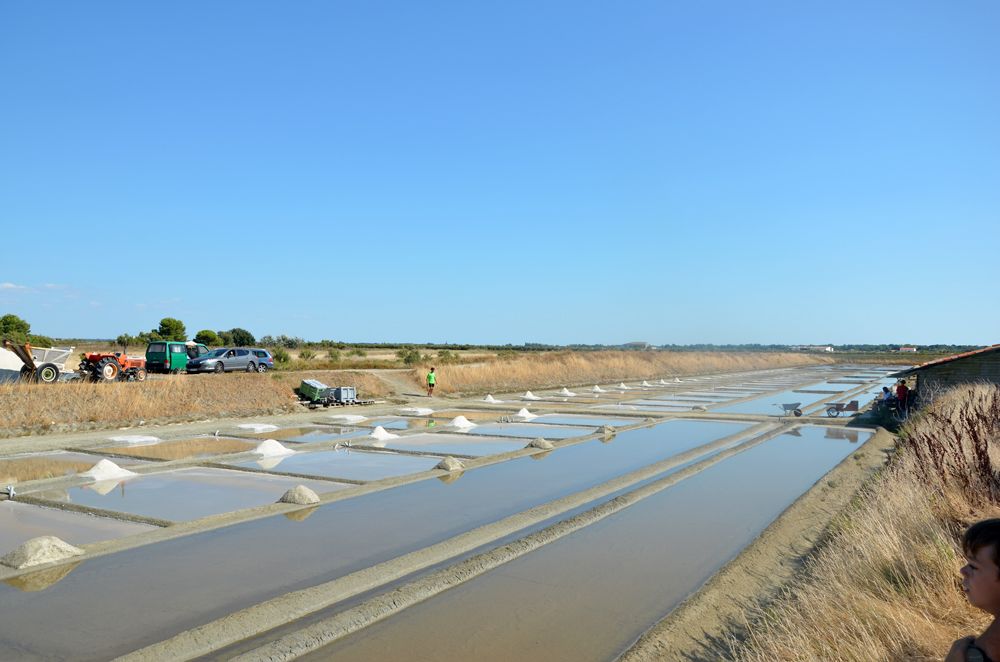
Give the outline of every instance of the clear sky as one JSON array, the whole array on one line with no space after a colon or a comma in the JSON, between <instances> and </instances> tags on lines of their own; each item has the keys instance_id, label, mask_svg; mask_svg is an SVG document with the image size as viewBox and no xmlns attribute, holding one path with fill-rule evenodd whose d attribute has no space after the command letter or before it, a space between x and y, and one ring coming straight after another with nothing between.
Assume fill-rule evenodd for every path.
<instances>
[{"instance_id":1,"label":"clear sky","mask_svg":"<svg viewBox=\"0 0 1000 662\"><path fill-rule=\"evenodd\" d=\"M234 1L156 3L7 0L0 4L0 308L28 319L34 332L59 337L106 337L153 328L164 315L181 318L190 331L243 327L253 332L350 341L616 343L820 343L881 342L986 344L1000 341L1000 8L996 1L587 2Z\"/></svg>"}]
</instances>

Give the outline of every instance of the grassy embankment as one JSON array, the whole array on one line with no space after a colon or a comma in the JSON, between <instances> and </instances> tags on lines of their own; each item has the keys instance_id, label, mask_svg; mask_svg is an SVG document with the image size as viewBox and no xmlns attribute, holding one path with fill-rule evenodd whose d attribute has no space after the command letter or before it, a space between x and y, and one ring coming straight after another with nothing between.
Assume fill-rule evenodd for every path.
<instances>
[{"instance_id":1,"label":"grassy embankment","mask_svg":"<svg viewBox=\"0 0 1000 662\"><path fill-rule=\"evenodd\" d=\"M366 397L383 397L388 391L384 383L373 375L351 372L309 372L292 374L179 375L142 382L97 383L77 382L50 384L0 383L0 438L75 429L100 429L135 425L142 421L147 424L294 412L300 409L293 391L304 378L317 378L329 384L352 384Z\"/></svg>"},{"instance_id":2,"label":"grassy embankment","mask_svg":"<svg viewBox=\"0 0 1000 662\"><path fill-rule=\"evenodd\" d=\"M729 372L810 365L832 364L835 360L823 355L792 353L771 353L635 351L603 351L591 352L565 351L519 355L513 358L467 365L437 366L438 380L436 391L443 394L501 392L590 384L606 384L617 381L667 378L696 374ZM423 384L429 366L413 370L409 375L414 384Z\"/></svg>"},{"instance_id":3,"label":"grassy embankment","mask_svg":"<svg viewBox=\"0 0 1000 662\"><path fill-rule=\"evenodd\" d=\"M952 390L904 425L896 451L885 469L863 489L849 510L834 521L829 538L808 561L800 579L777 600L757 610L749 620L747 640L733 644L732 658L741 662L784 660L881 660L942 659L954 638L980 632L989 620L969 606L959 587L958 569L964 563L959 542L962 530L971 522L1000 514L1000 388L978 385Z\"/></svg>"}]
</instances>

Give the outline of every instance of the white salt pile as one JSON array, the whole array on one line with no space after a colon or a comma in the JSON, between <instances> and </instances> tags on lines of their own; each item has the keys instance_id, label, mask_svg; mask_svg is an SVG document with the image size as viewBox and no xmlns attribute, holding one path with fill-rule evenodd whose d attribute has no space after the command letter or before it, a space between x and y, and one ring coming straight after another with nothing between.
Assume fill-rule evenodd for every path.
<instances>
[{"instance_id":1,"label":"white salt pile","mask_svg":"<svg viewBox=\"0 0 1000 662\"><path fill-rule=\"evenodd\" d=\"M476 424L469 421L465 416L459 415L452 420L451 423L452 426L463 429L469 429L476 426Z\"/></svg>"},{"instance_id":2,"label":"white salt pile","mask_svg":"<svg viewBox=\"0 0 1000 662\"><path fill-rule=\"evenodd\" d=\"M487 394L483 400L485 402L493 404L499 404L504 402L505 401L495 399L492 395L493 394Z\"/></svg>"},{"instance_id":3,"label":"white salt pile","mask_svg":"<svg viewBox=\"0 0 1000 662\"><path fill-rule=\"evenodd\" d=\"M362 415L331 415L329 418L333 420L347 424L359 423L367 420L367 417Z\"/></svg>"},{"instance_id":4,"label":"white salt pile","mask_svg":"<svg viewBox=\"0 0 1000 662\"><path fill-rule=\"evenodd\" d=\"M568 389L564 387L559 391L559 395L565 397L575 397L577 394L568 390Z\"/></svg>"},{"instance_id":5,"label":"white salt pile","mask_svg":"<svg viewBox=\"0 0 1000 662\"><path fill-rule=\"evenodd\" d=\"M620 390L628 390L632 387L627 386L624 382L622 382L616 387Z\"/></svg>"},{"instance_id":6,"label":"white salt pile","mask_svg":"<svg viewBox=\"0 0 1000 662\"><path fill-rule=\"evenodd\" d=\"M596 385L590 390L594 393L601 393L606 392L602 388L597 385Z\"/></svg>"},{"instance_id":7,"label":"white salt pile","mask_svg":"<svg viewBox=\"0 0 1000 662\"><path fill-rule=\"evenodd\" d=\"M311 489L303 485L299 485L285 492L278 502L299 505L312 505L320 502L319 496Z\"/></svg>"},{"instance_id":8,"label":"white salt pile","mask_svg":"<svg viewBox=\"0 0 1000 662\"><path fill-rule=\"evenodd\" d=\"M521 400L528 400L532 401L541 399L540 397L535 395L529 390L525 392L525 394L521 396Z\"/></svg>"},{"instance_id":9,"label":"white salt pile","mask_svg":"<svg viewBox=\"0 0 1000 662\"><path fill-rule=\"evenodd\" d=\"M543 438L536 438L530 442L526 447L529 448L535 448L545 450L550 450L554 448L553 444L549 441Z\"/></svg>"},{"instance_id":10,"label":"white salt pile","mask_svg":"<svg viewBox=\"0 0 1000 662\"><path fill-rule=\"evenodd\" d=\"M647 388L651 388L652 386L645 380L643 380L641 384L642 387Z\"/></svg>"},{"instance_id":11,"label":"white salt pile","mask_svg":"<svg viewBox=\"0 0 1000 662\"><path fill-rule=\"evenodd\" d=\"M384 441L390 439L398 438L399 435L386 431L382 426L376 426L370 436L374 439L380 441Z\"/></svg>"},{"instance_id":12,"label":"white salt pile","mask_svg":"<svg viewBox=\"0 0 1000 662\"><path fill-rule=\"evenodd\" d=\"M293 454L297 451L289 449L274 439L267 439L258 445L253 452L254 453L263 457L278 457Z\"/></svg>"},{"instance_id":13,"label":"white salt pile","mask_svg":"<svg viewBox=\"0 0 1000 662\"><path fill-rule=\"evenodd\" d=\"M123 435L108 438L111 441L132 445L149 445L157 443L161 441L159 437L144 435Z\"/></svg>"},{"instance_id":14,"label":"white salt pile","mask_svg":"<svg viewBox=\"0 0 1000 662\"><path fill-rule=\"evenodd\" d=\"M675 377L673 381L675 382L673 383L679 383L682 381L677 377Z\"/></svg>"},{"instance_id":15,"label":"white salt pile","mask_svg":"<svg viewBox=\"0 0 1000 662\"><path fill-rule=\"evenodd\" d=\"M4 565L17 569L53 562L85 554L84 550L76 547L54 536L41 536L29 540L5 555L0 561Z\"/></svg>"},{"instance_id":16,"label":"white salt pile","mask_svg":"<svg viewBox=\"0 0 1000 662\"><path fill-rule=\"evenodd\" d=\"M434 410L430 408L412 407L408 408L403 408L399 410L400 415L415 416L428 416L434 413Z\"/></svg>"},{"instance_id":17,"label":"white salt pile","mask_svg":"<svg viewBox=\"0 0 1000 662\"><path fill-rule=\"evenodd\" d=\"M244 423L237 426L238 428L243 429L251 430L256 433L270 432L280 429L276 425L260 423Z\"/></svg>"},{"instance_id":18,"label":"white salt pile","mask_svg":"<svg viewBox=\"0 0 1000 662\"><path fill-rule=\"evenodd\" d=\"M106 481L110 480L115 481L130 477L136 476L138 474L122 468L113 462L107 459L102 459L89 470L80 474L81 477L88 478L97 481Z\"/></svg>"},{"instance_id":19,"label":"white salt pile","mask_svg":"<svg viewBox=\"0 0 1000 662\"><path fill-rule=\"evenodd\" d=\"M661 378L659 381L659 384L663 385L667 385L668 383L666 380Z\"/></svg>"},{"instance_id":20,"label":"white salt pile","mask_svg":"<svg viewBox=\"0 0 1000 662\"><path fill-rule=\"evenodd\" d=\"M519 420L531 420L537 418L538 416L529 412L526 408L521 408L513 417Z\"/></svg>"}]
</instances>

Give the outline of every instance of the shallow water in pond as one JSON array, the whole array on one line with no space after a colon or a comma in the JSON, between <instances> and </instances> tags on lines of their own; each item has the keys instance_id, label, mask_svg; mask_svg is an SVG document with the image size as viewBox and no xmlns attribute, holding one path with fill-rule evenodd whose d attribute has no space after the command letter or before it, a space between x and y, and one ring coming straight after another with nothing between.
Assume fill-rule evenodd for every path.
<instances>
[{"instance_id":1,"label":"shallow water in pond","mask_svg":"<svg viewBox=\"0 0 1000 662\"><path fill-rule=\"evenodd\" d=\"M418 433L380 441L367 441L368 445L386 448L445 455L452 454L475 456L493 455L520 449L527 445L527 441L495 437L481 437L476 435L445 433Z\"/></svg>"},{"instance_id":2,"label":"shallow water in pond","mask_svg":"<svg viewBox=\"0 0 1000 662\"><path fill-rule=\"evenodd\" d=\"M786 415L778 404L800 402L800 408L805 408L814 403L831 396L824 394L818 394L802 393L794 391L784 391L779 393L774 393L737 404L710 407L710 411L721 413L761 414L776 415Z\"/></svg>"},{"instance_id":3,"label":"shallow water in pond","mask_svg":"<svg viewBox=\"0 0 1000 662\"><path fill-rule=\"evenodd\" d=\"M80 513L66 511L10 501L2 501L0 505L0 557L31 538L48 535L55 536L73 545L79 545L116 538L156 528L151 526Z\"/></svg>"},{"instance_id":4,"label":"shallow water in pond","mask_svg":"<svg viewBox=\"0 0 1000 662\"><path fill-rule=\"evenodd\" d=\"M728 459L637 504L300 659L311 660L435 659L495 661L610 660L672 609L759 534L782 511L856 447L846 441L830 442L818 428L799 428L796 435L782 435ZM439 636L447 631L463 634L452 637Z\"/></svg>"},{"instance_id":5,"label":"shallow water in pond","mask_svg":"<svg viewBox=\"0 0 1000 662\"><path fill-rule=\"evenodd\" d=\"M594 440L555 450L541 460L522 458L469 471L450 484L432 479L324 505L301 522L275 516L88 560L48 591L28 595L0 584L0 659L103 660L148 644L274 596L321 583L439 541L531 507L589 487L721 437L747 429L748 425L695 421L671 421L654 427L621 432L607 444Z\"/></svg>"},{"instance_id":6,"label":"shallow water in pond","mask_svg":"<svg viewBox=\"0 0 1000 662\"><path fill-rule=\"evenodd\" d=\"M345 440L366 436L371 433L369 429L361 429L337 426L314 425L279 429L274 431L260 433L253 435L261 439L274 439L283 442L308 443Z\"/></svg>"},{"instance_id":7,"label":"shallow water in pond","mask_svg":"<svg viewBox=\"0 0 1000 662\"><path fill-rule=\"evenodd\" d=\"M529 423L497 423L479 425L466 431L466 434L492 436L511 436L531 438L541 437L549 439L562 439L587 435L595 432L596 428L590 427L551 426Z\"/></svg>"},{"instance_id":8,"label":"shallow water in pond","mask_svg":"<svg viewBox=\"0 0 1000 662\"><path fill-rule=\"evenodd\" d=\"M63 451L20 454L0 458L0 486L15 485L24 481L54 478L75 474L90 469L102 459L101 455ZM139 461L126 459L116 458L115 462L121 466L135 465Z\"/></svg>"},{"instance_id":9,"label":"shallow water in pond","mask_svg":"<svg viewBox=\"0 0 1000 662\"><path fill-rule=\"evenodd\" d=\"M289 456L274 458L275 462L265 460L266 466L262 466L260 461L245 461L232 464L239 467L258 468L274 471L367 481L415 473L432 469L441 459L434 457L418 457L407 455L351 450L347 448L335 450L297 453Z\"/></svg>"},{"instance_id":10,"label":"shallow water in pond","mask_svg":"<svg viewBox=\"0 0 1000 662\"><path fill-rule=\"evenodd\" d=\"M68 493L70 502L80 505L175 521L184 521L229 511L275 503L289 489L302 484L319 493L346 488L346 484L286 477L268 476L254 473L206 468L190 468L136 476L122 481L105 481L95 484L71 488Z\"/></svg>"},{"instance_id":11,"label":"shallow water in pond","mask_svg":"<svg viewBox=\"0 0 1000 662\"><path fill-rule=\"evenodd\" d=\"M535 423L572 425L585 426L601 426L605 425L616 426L626 426L641 423L643 419L639 417L630 418L618 417L601 417L581 415L563 414L545 414L531 420Z\"/></svg>"}]
</instances>

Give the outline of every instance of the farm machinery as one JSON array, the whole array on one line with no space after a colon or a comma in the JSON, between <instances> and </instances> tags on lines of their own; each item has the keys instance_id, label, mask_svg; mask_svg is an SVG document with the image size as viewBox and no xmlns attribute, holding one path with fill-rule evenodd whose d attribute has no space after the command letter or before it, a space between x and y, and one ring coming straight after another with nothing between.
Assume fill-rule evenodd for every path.
<instances>
[{"instance_id":1,"label":"farm machinery","mask_svg":"<svg viewBox=\"0 0 1000 662\"><path fill-rule=\"evenodd\" d=\"M17 344L5 338L2 344L6 352L0 352L0 372L13 375L23 381L35 381L45 383L53 383L59 380L60 376L65 373L65 362L71 355L74 348L44 348L34 347L29 343Z\"/></svg>"},{"instance_id":2,"label":"farm machinery","mask_svg":"<svg viewBox=\"0 0 1000 662\"><path fill-rule=\"evenodd\" d=\"M145 358L130 357L122 353L88 353L79 365L79 371L83 377L92 381L145 381L147 374Z\"/></svg>"},{"instance_id":3,"label":"farm machinery","mask_svg":"<svg viewBox=\"0 0 1000 662\"><path fill-rule=\"evenodd\" d=\"M358 399L356 388L351 386L337 387L329 387L317 380L308 379L303 380L298 390L300 401L310 408L352 405L363 405L374 404L374 400L368 400Z\"/></svg>"}]
</instances>

